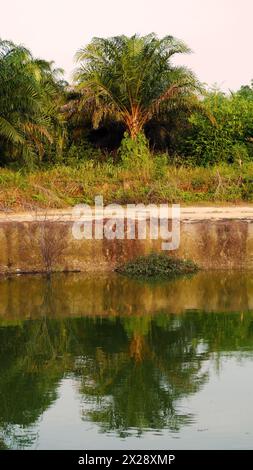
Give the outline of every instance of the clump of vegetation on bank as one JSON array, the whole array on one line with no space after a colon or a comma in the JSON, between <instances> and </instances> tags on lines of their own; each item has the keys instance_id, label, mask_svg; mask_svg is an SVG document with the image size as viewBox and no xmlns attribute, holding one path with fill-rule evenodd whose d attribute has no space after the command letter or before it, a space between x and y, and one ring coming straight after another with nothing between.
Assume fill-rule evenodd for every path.
<instances>
[{"instance_id":1,"label":"clump of vegetation on bank","mask_svg":"<svg viewBox=\"0 0 253 470\"><path fill-rule=\"evenodd\" d=\"M115 268L117 272L124 275L135 278L147 279L166 278L170 278L174 277L178 275L190 274L195 273L198 269L196 264L189 260L183 260L174 258L164 253L159 254L157 253L153 253L146 256L141 256L133 260L128 262L122 266Z\"/></svg>"}]
</instances>

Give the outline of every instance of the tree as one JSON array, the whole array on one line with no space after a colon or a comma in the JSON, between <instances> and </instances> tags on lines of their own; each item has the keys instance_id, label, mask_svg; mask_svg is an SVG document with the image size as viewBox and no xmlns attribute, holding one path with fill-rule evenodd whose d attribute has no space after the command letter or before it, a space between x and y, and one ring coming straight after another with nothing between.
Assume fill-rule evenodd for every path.
<instances>
[{"instance_id":1,"label":"tree","mask_svg":"<svg viewBox=\"0 0 253 470\"><path fill-rule=\"evenodd\" d=\"M18 158L23 157L27 162L37 156L41 159L45 151L45 146L53 143L55 135L59 130L60 125L59 102L59 93L63 86L61 79L61 70L53 68L53 64L39 59L34 59L29 50L22 46L18 46L9 41L0 40L0 153L2 162L6 157Z\"/></svg>"},{"instance_id":2,"label":"tree","mask_svg":"<svg viewBox=\"0 0 253 470\"><path fill-rule=\"evenodd\" d=\"M198 85L193 73L185 67L172 65L171 61L172 57L178 54L191 52L184 43L169 35L159 40L154 33L142 37L135 35L131 37L119 36L106 39L94 37L90 44L77 52L76 56L79 66L75 74L75 79L81 94L79 110L84 109L91 114L94 127L98 126L101 121L108 118L123 122L132 139L136 139L137 135L142 131L145 124L167 107L174 108L188 99L196 89Z\"/></svg>"},{"instance_id":3,"label":"tree","mask_svg":"<svg viewBox=\"0 0 253 470\"><path fill-rule=\"evenodd\" d=\"M238 95L243 97L247 99L253 100L253 80L252 78L250 85L242 85L238 91L237 93Z\"/></svg>"},{"instance_id":4,"label":"tree","mask_svg":"<svg viewBox=\"0 0 253 470\"><path fill-rule=\"evenodd\" d=\"M230 163L236 162L240 164L253 156L252 138L253 134L253 124L252 120L253 110L253 105L252 92L249 87L242 87L240 91L233 93L225 94L218 90L209 92L206 96L203 105L206 109L206 114L195 111L191 116L189 120L191 127L188 132L182 136L182 141L181 154L189 155L195 164L205 165L217 163L223 161ZM213 116L213 122L208 118L208 114Z\"/></svg>"}]
</instances>

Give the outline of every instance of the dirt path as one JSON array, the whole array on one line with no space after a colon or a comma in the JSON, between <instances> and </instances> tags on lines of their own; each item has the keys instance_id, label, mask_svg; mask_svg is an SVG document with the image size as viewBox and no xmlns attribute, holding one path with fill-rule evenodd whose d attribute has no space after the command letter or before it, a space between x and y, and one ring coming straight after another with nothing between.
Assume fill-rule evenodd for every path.
<instances>
[{"instance_id":1,"label":"dirt path","mask_svg":"<svg viewBox=\"0 0 253 470\"><path fill-rule=\"evenodd\" d=\"M226 219L229 220L234 219L245 220L253 220L253 203L252 205L216 206L193 206L181 207L181 220L222 220ZM21 221L44 220L71 221L76 220L77 217L74 213L72 208L67 209L57 210L45 210L26 212L21 212L17 213L13 212L0 212L0 222L11 221ZM147 216L149 214L148 210L141 210L143 217ZM103 215L103 211L98 211L96 217L101 218ZM132 212L130 211L130 217Z\"/></svg>"}]
</instances>

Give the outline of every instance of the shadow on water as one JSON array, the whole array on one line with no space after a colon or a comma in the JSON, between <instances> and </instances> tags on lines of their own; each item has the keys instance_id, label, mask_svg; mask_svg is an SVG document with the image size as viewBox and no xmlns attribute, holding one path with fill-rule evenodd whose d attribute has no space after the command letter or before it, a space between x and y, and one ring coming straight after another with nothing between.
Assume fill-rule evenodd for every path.
<instances>
[{"instance_id":1,"label":"shadow on water","mask_svg":"<svg viewBox=\"0 0 253 470\"><path fill-rule=\"evenodd\" d=\"M205 366L214 356L218 368L223 356L229 357L236 353L242 357L251 355L253 350L253 287L250 275L234 273L199 273L193 277L152 285L129 280L118 276L91 278L80 275L57 275L50 279L38 276L13 278L0 280L0 448L30 448L38 438L40 416L57 402L59 386L63 378L72 377L77 385L82 404L80 414L83 420L93 422L103 431L124 438L130 435L140 436L148 430L155 432L167 429L176 433L196 419L192 412L182 412L178 404L181 399L196 394L209 381L209 370Z\"/></svg>"}]
</instances>

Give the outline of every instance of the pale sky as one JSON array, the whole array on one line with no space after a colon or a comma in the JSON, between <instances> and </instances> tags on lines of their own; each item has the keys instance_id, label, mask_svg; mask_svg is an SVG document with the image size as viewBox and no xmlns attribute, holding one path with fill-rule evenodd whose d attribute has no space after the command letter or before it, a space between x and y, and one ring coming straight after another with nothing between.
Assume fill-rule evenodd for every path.
<instances>
[{"instance_id":1,"label":"pale sky","mask_svg":"<svg viewBox=\"0 0 253 470\"><path fill-rule=\"evenodd\" d=\"M88 43L93 36L107 37L122 34L131 35L135 33L146 34L154 31L160 37L170 34L184 40L194 52L189 56L182 56L179 62L191 67L200 80L210 85L216 83L223 89L237 89L243 84L248 84L253 77L252 55L253 51L253 0L89 0L0 0L0 38L9 39L27 46L35 56L55 61L57 65L65 69L68 80L74 67L73 56L78 49Z\"/></svg>"}]
</instances>

